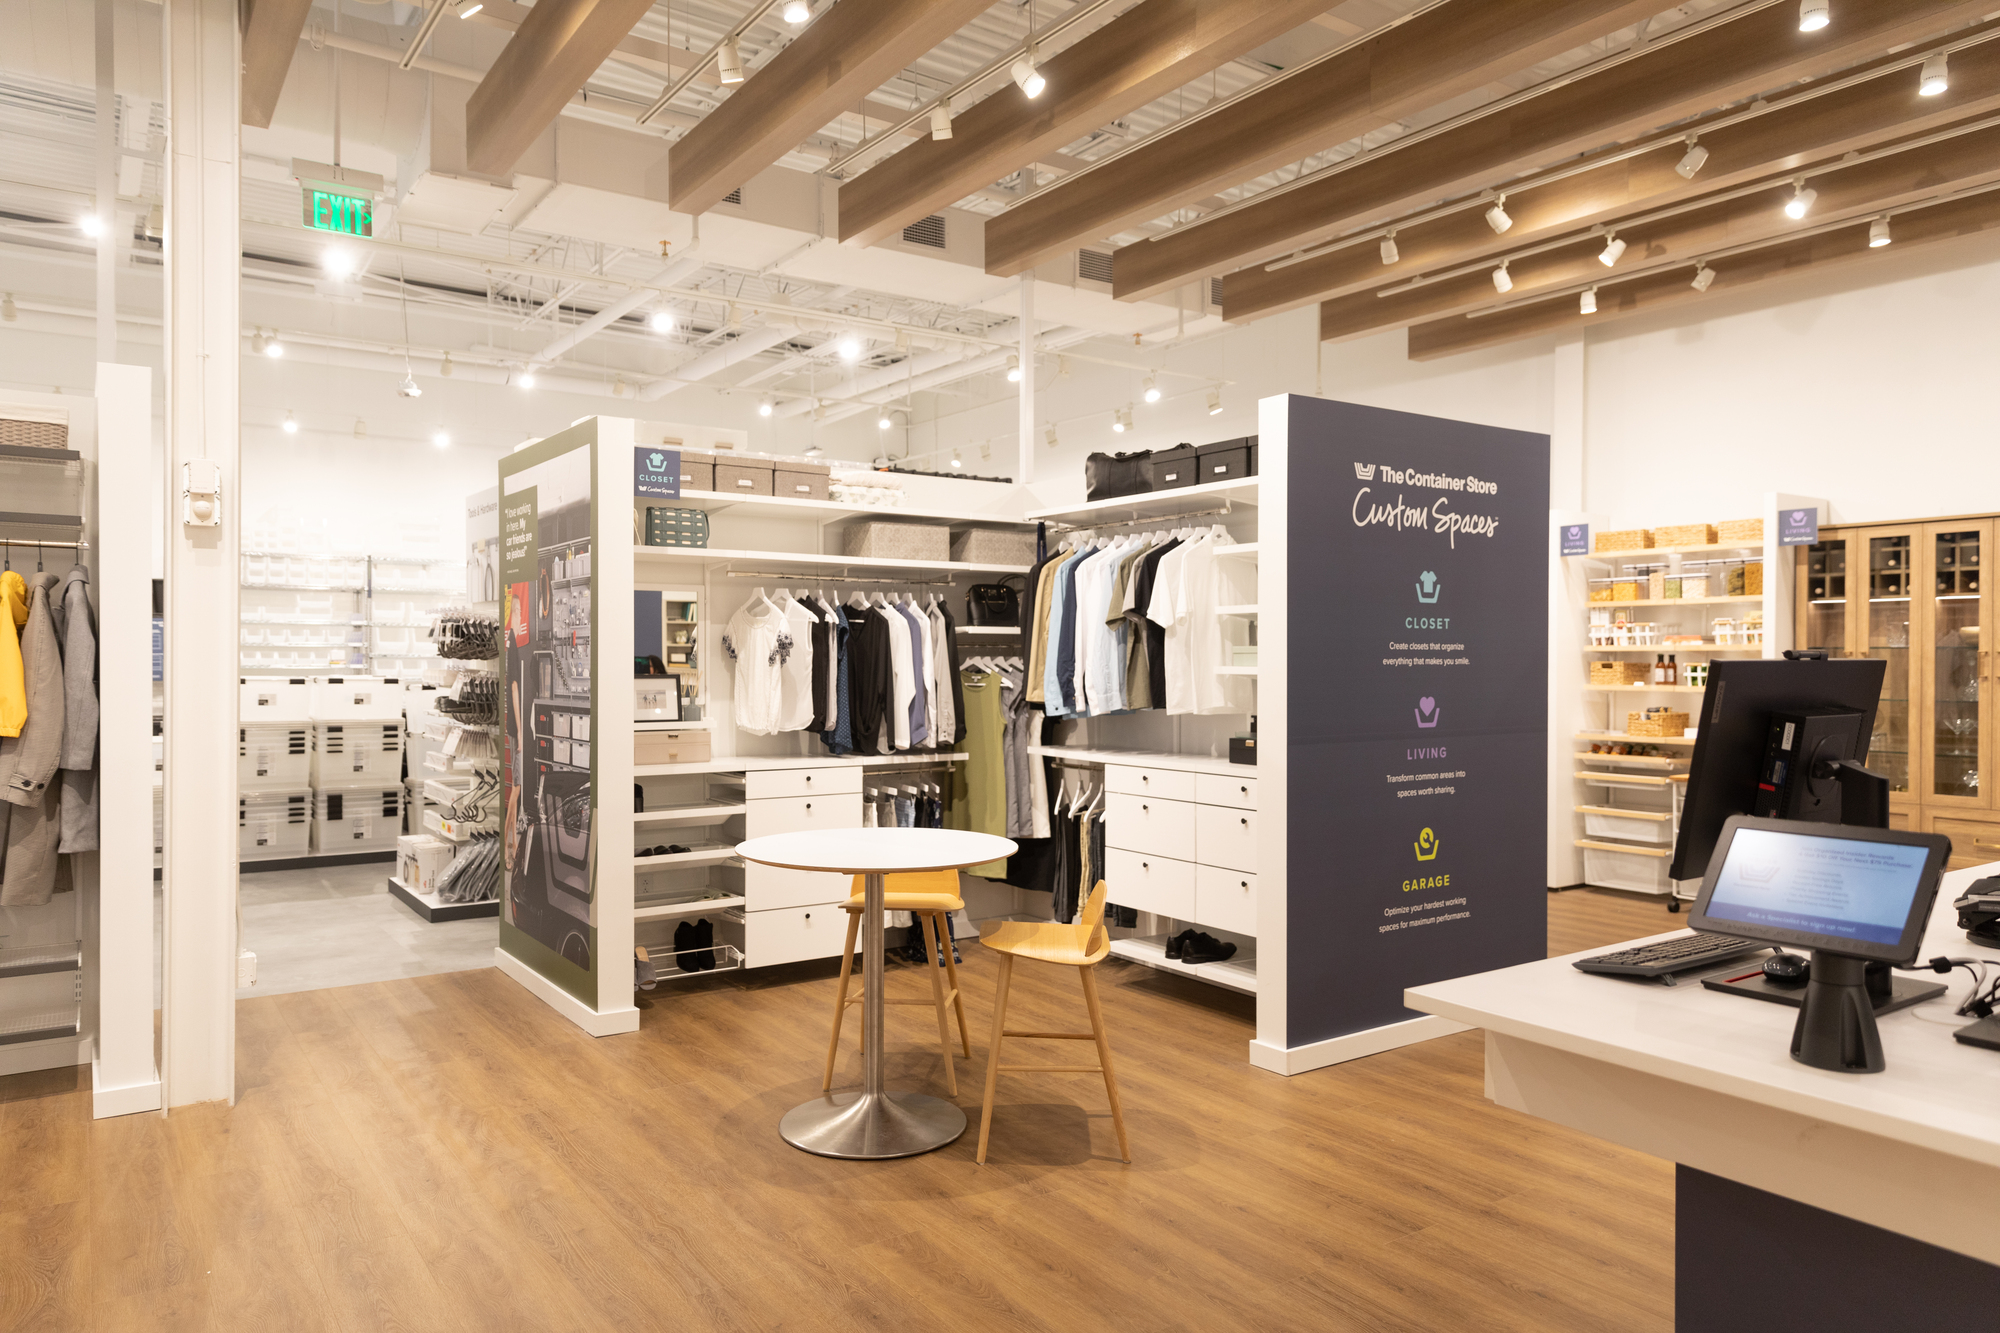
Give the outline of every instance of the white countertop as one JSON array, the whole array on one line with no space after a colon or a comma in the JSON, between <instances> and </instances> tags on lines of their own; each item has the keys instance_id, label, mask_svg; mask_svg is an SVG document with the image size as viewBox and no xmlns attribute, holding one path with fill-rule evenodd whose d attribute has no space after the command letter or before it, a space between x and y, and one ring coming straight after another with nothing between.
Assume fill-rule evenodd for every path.
<instances>
[{"instance_id":1,"label":"white countertop","mask_svg":"<svg viewBox=\"0 0 2000 1333\"><path fill-rule=\"evenodd\" d=\"M862 828L789 832L751 839L737 845L736 852L746 860L784 868L849 874L902 873L959 869L1009 857L1019 849L1013 841L993 835L960 830L907 828Z\"/></svg>"},{"instance_id":2,"label":"white countertop","mask_svg":"<svg viewBox=\"0 0 2000 1333\"><path fill-rule=\"evenodd\" d=\"M1255 777L1256 765L1233 763L1225 757L1186 755L1156 752L1093 749L1073 747L1031 745L1028 750L1032 756L1073 759L1082 762L1223 775L1234 777Z\"/></svg>"},{"instance_id":3,"label":"white countertop","mask_svg":"<svg viewBox=\"0 0 2000 1333\"><path fill-rule=\"evenodd\" d=\"M1949 983L1948 994L1878 1020L1888 1068L1880 1074L1858 1075L1812 1069L1789 1058L1789 1043L1797 1009L1708 990L1692 979L1674 986L1587 974L1570 965L1575 958L1611 951L1609 947L1411 988L1404 993L1407 1005L1493 1032L1757 1105L1990 1167L2000 1167L2000 1052L1956 1043L1951 1032L1973 1020L1954 1015L1972 983L1965 969L1946 977L1926 971L1899 975ZM2000 964L2000 952L1969 942L1950 904L1971 882L2000 870L1993 864L1945 875L1920 956L1977 957Z\"/></svg>"}]
</instances>

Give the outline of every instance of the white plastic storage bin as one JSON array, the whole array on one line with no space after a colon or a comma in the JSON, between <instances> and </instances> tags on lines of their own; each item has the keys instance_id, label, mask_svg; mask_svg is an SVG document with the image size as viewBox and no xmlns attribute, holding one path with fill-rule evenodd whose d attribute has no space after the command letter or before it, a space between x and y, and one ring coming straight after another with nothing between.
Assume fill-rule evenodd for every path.
<instances>
[{"instance_id":1,"label":"white plastic storage bin","mask_svg":"<svg viewBox=\"0 0 2000 1333\"><path fill-rule=\"evenodd\" d=\"M282 722L306 723L311 720L311 690L305 678L290 679L247 680L240 682L239 721L245 724L262 724Z\"/></svg>"},{"instance_id":2,"label":"white plastic storage bin","mask_svg":"<svg viewBox=\"0 0 2000 1333\"><path fill-rule=\"evenodd\" d=\"M247 724L239 728L239 753L238 786L245 789L276 790L304 789L312 780L311 725L303 722Z\"/></svg>"},{"instance_id":3,"label":"white plastic storage bin","mask_svg":"<svg viewBox=\"0 0 2000 1333\"><path fill-rule=\"evenodd\" d=\"M379 782L390 785L401 780L404 741L402 720L398 717L390 720L312 723L311 779L315 788Z\"/></svg>"},{"instance_id":4,"label":"white plastic storage bin","mask_svg":"<svg viewBox=\"0 0 2000 1333\"><path fill-rule=\"evenodd\" d=\"M302 857L309 852L313 793L302 785L290 790L245 791L239 796L239 857L244 860Z\"/></svg>"},{"instance_id":5,"label":"white plastic storage bin","mask_svg":"<svg viewBox=\"0 0 2000 1333\"><path fill-rule=\"evenodd\" d=\"M402 789L399 783L348 787L324 787L314 791L313 850L320 855L381 851L394 852L402 835Z\"/></svg>"},{"instance_id":6,"label":"white plastic storage bin","mask_svg":"<svg viewBox=\"0 0 2000 1333\"><path fill-rule=\"evenodd\" d=\"M1668 894L1672 888L1669 874L1672 852L1667 848L1620 848L1584 842L1584 878L1588 885L1659 895Z\"/></svg>"},{"instance_id":7,"label":"white plastic storage bin","mask_svg":"<svg viewBox=\"0 0 2000 1333\"><path fill-rule=\"evenodd\" d=\"M1651 844L1667 844L1672 842L1674 833L1672 817L1670 813L1639 810L1613 813L1608 807L1583 807L1586 835L1592 838L1605 838Z\"/></svg>"},{"instance_id":8,"label":"white plastic storage bin","mask_svg":"<svg viewBox=\"0 0 2000 1333\"><path fill-rule=\"evenodd\" d=\"M317 676L310 678L312 721L373 720L401 718L403 687L376 677L358 676Z\"/></svg>"}]
</instances>

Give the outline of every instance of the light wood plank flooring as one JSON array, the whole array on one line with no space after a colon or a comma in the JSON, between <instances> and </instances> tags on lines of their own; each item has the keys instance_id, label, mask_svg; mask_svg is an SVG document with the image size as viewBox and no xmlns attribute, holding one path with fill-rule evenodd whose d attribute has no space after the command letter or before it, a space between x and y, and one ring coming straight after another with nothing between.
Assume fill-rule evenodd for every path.
<instances>
[{"instance_id":1,"label":"light wood plank flooring","mask_svg":"<svg viewBox=\"0 0 2000 1333\"><path fill-rule=\"evenodd\" d=\"M800 1154L775 1134L780 1113L816 1092L834 983L830 966L656 991L640 1035L591 1041L491 969L241 1001L238 1104L91 1122L86 1068L0 1079L0 1330L418 1330L1081 1330L1660 1331L1672 1328L1672 1166L1485 1103L1478 1034L1444 1039L1286 1080L1248 1066L1249 1000L1117 962L1100 977L1131 1133L1134 1163L1118 1162L1101 1086L1087 1075L1006 1078L987 1168L972 1164L975 1131L947 1149L905 1162L846 1164ZM1552 950L1592 947L1678 925L1657 902L1583 891L1550 896ZM888 1061L894 1085L944 1093L929 1009L891 1010ZM1069 969L1018 967L1014 1003L1024 1028L1075 1025L1082 1006ZM995 969L974 945L964 968L975 1030L983 1040ZM960 1103L976 1111L985 1050L959 1065ZM891 990L926 993L925 978L907 965L891 971ZM841 1076L859 1077L851 1043Z\"/></svg>"}]
</instances>

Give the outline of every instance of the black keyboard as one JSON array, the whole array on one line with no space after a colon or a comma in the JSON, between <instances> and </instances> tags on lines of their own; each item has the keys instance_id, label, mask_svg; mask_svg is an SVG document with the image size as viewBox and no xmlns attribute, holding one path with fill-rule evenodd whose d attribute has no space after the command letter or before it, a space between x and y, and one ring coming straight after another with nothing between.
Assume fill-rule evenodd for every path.
<instances>
[{"instance_id":1,"label":"black keyboard","mask_svg":"<svg viewBox=\"0 0 2000 1333\"><path fill-rule=\"evenodd\" d=\"M1756 942L1714 933L1691 932L1684 935L1637 947L1575 961L1573 965L1583 971L1600 974L1645 977L1665 977L1684 971L1718 964L1767 947Z\"/></svg>"}]
</instances>

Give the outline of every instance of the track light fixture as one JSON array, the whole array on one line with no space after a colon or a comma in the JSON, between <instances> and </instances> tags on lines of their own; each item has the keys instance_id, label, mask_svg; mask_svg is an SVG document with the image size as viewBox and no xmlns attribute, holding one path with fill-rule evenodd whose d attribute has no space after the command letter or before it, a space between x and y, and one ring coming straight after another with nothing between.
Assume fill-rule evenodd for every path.
<instances>
[{"instance_id":1,"label":"track light fixture","mask_svg":"<svg viewBox=\"0 0 2000 1333\"><path fill-rule=\"evenodd\" d=\"M78 226L85 236L93 239L101 236L105 230L102 222L96 214L87 214L79 219Z\"/></svg>"},{"instance_id":2,"label":"track light fixture","mask_svg":"<svg viewBox=\"0 0 2000 1333\"><path fill-rule=\"evenodd\" d=\"M1831 0L1801 0L1800 9L1799 28L1800 32L1813 32L1827 27L1830 22Z\"/></svg>"},{"instance_id":3,"label":"track light fixture","mask_svg":"<svg viewBox=\"0 0 2000 1333\"><path fill-rule=\"evenodd\" d=\"M954 448L950 463L950 467L955 470L962 470L963 463L960 450Z\"/></svg>"},{"instance_id":4,"label":"track light fixture","mask_svg":"<svg viewBox=\"0 0 2000 1333\"><path fill-rule=\"evenodd\" d=\"M1804 186L1804 178L1798 178L1794 183L1794 196L1784 204L1784 212L1790 219L1797 220L1804 218L1811 208L1817 197L1817 191Z\"/></svg>"},{"instance_id":5,"label":"track light fixture","mask_svg":"<svg viewBox=\"0 0 2000 1333\"><path fill-rule=\"evenodd\" d=\"M1696 274L1691 284L1694 290L1705 293L1712 285L1716 277L1716 271L1709 267L1704 262L1697 266Z\"/></svg>"},{"instance_id":6,"label":"track light fixture","mask_svg":"<svg viewBox=\"0 0 2000 1333\"><path fill-rule=\"evenodd\" d=\"M1148 376L1143 383L1143 400L1149 404L1153 404L1159 402L1162 396L1161 391L1157 384L1156 377Z\"/></svg>"},{"instance_id":7,"label":"track light fixture","mask_svg":"<svg viewBox=\"0 0 2000 1333\"><path fill-rule=\"evenodd\" d=\"M835 350L841 360L852 363L861 359L863 348L861 338L850 332L841 334L835 343Z\"/></svg>"},{"instance_id":8,"label":"track light fixture","mask_svg":"<svg viewBox=\"0 0 2000 1333\"><path fill-rule=\"evenodd\" d=\"M293 412L288 410L282 423L281 429L288 434L297 434L299 427Z\"/></svg>"},{"instance_id":9,"label":"track light fixture","mask_svg":"<svg viewBox=\"0 0 2000 1333\"><path fill-rule=\"evenodd\" d=\"M405 379L398 386L398 395L405 398L413 399L421 397L423 392L420 386L415 382L413 375L406 373Z\"/></svg>"},{"instance_id":10,"label":"track light fixture","mask_svg":"<svg viewBox=\"0 0 2000 1333\"><path fill-rule=\"evenodd\" d=\"M1609 237L1605 246L1599 256L1599 261L1608 268L1616 266L1628 246L1614 233Z\"/></svg>"},{"instance_id":11,"label":"track light fixture","mask_svg":"<svg viewBox=\"0 0 2000 1333\"><path fill-rule=\"evenodd\" d=\"M1129 417L1127 408L1114 409L1114 416L1112 427L1114 433L1125 433L1130 427Z\"/></svg>"},{"instance_id":12,"label":"track light fixture","mask_svg":"<svg viewBox=\"0 0 2000 1333\"><path fill-rule=\"evenodd\" d=\"M759 401L757 408L758 416L766 418L771 417L775 409L772 399L766 398Z\"/></svg>"},{"instance_id":13,"label":"track light fixture","mask_svg":"<svg viewBox=\"0 0 2000 1333\"><path fill-rule=\"evenodd\" d=\"M1882 248L1892 244L1890 218L1885 214L1873 220L1870 225L1869 238L1869 248Z\"/></svg>"},{"instance_id":14,"label":"track light fixture","mask_svg":"<svg viewBox=\"0 0 2000 1333\"><path fill-rule=\"evenodd\" d=\"M537 377L532 366L523 369L517 380L518 384L524 389L533 389L537 382Z\"/></svg>"},{"instance_id":15,"label":"track light fixture","mask_svg":"<svg viewBox=\"0 0 2000 1333\"><path fill-rule=\"evenodd\" d=\"M329 276L336 280L343 280L353 275L356 268L353 256L348 250L340 247L331 247L324 253L322 260L322 267Z\"/></svg>"},{"instance_id":16,"label":"track light fixture","mask_svg":"<svg viewBox=\"0 0 2000 1333\"><path fill-rule=\"evenodd\" d=\"M447 449L451 446L451 437L445 430L439 429L432 434L431 441L436 448Z\"/></svg>"},{"instance_id":17,"label":"track light fixture","mask_svg":"<svg viewBox=\"0 0 2000 1333\"><path fill-rule=\"evenodd\" d=\"M1948 55L1944 52L1939 52L1927 58L1922 67L1920 77L1919 95L1929 97L1941 95L1948 90Z\"/></svg>"},{"instance_id":18,"label":"track light fixture","mask_svg":"<svg viewBox=\"0 0 2000 1333\"><path fill-rule=\"evenodd\" d=\"M443 353L440 368L440 376L449 379L453 373L453 364L448 351Z\"/></svg>"},{"instance_id":19,"label":"track light fixture","mask_svg":"<svg viewBox=\"0 0 2000 1333\"><path fill-rule=\"evenodd\" d=\"M1591 315L1597 313L1598 309L1597 298L1597 288L1593 287L1582 292L1580 299L1580 313L1584 315Z\"/></svg>"},{"instance_id":20,"label":"track light fixture","mask_svg":"<svg viewBox=\"0 0 2000 1333\"><path fill-rule=\"evenodd\" d=\"M933 105L929 113L930 131L931 139L939 141L952 139L952 122L949 98L945 98Z\"/></svg>"},{"instance_id":21,"label":"track light fixture","mask_svg":"<svg viewBox=\"0 0 2000 1333\"><path fill-rule=\"evenodd\" d=\"M1510 292L1514 285L1507 264L1504 263L1492 271L1492 281L1496 290L1503 294Z\"/></svg>"},{"instance_id":22,"label":"track light fixture","mask_svg":"<svg viewBox=\"0 0 2000 1333\"><path fill-rule=\"evenodd\" d=\"M1493 205L1484 213L1485 221L1496 234L1503 234L1511 228L1513 221L1505 210L1506 194L1501 194Z\"/></svg>"},{"instance_id":23,"label":"track light fixture","mask_svg":"<svg viewBox=\"0 0 2000 1333\"><path fill-rule=\"evenodd\" d=\"M1029 99L1037 98L1046 87L1046 79L1039 73L1034 51L1032 47L1012 64L1011 77Z\"/></svg>"},{"instance_id":24,"label":"track light fixture","mask_svg":"<svg viewBox=\"0 0 2000 1333\"><path fill-rule=\"evenodd\" d=\"M283 344L274 333L267 338L263 351L266 358L277 359L282 358L286 352Z\"/></svg>"},{"instance_id":25,"label":"track light fixture","mask_svg":"<svg viewBox=\"0 0 2000 1333\"><path fill-rule=\"evenodd\" d=\"M1221 388L1214 388L1209 391L1207 405L1208 415L1219 415L1223 409Z\"/></svg>"},{"instance_id":26,"label":"track light fixture","mask_svg":"<svg viewBox=\"0 0 2000 1333\"><path fill-rule=\"evenodd\" d=\"M717 67L719 81L727 87L744 83L745 75L738 43L734 38L727 38L717 47Z\"/></svg>"},{"instance_id":27,"label":"track light fixture","mask_svg":"<svg viewBox=\"0 0 2000 1333\"><path fill-rule=\"evenodd\" d=\"M1677 173L1685 179L1691 179L1702 169L1709 157L1709 150L1699 144L1697 136L1689 135L1686 140L1687 151L1677 164L1675 169Z\"/></svg>"},{"instance_id":28,"label":"track light fixture","mask_svg":"<svg viewBox=\"0 0 2000 1333\"><path fill-rule=\"evenodd\" d=\"M1382 240L1380 246L1381 263L1385 266L1390 266L1399 262L1400 255L1395 232L1391 231Z\"/></svg>"},{"instance_id":29,"label":"track light fixture","mask_svg":"<svg viewBox=\"0 0 2000 1333\"><path fill-rule=\"evenodd\" d=\"M805 0L788 0L781 11L783 20L790 25L797 26L806 23L812 16L811 5Z\"/></svg>"},{"instance_id":30,"label":"track light fixture","mask_svg":"<svg viewBox=\"0 0 2000 1333\"><path fill-rule=\"evenodd\" d=\"M0 321L9 322L15 322L18 318L18 311L12 295L10 291L0 298Z\"/></svg>"},{"instance_id":31,"label":"track light fixture","mask_svg":"<svg viewBox=\"0 0 2000 1333\"><path fill-rule=\"evenodd\" d=\"M1055 448L1059 446L1059 441L1057 429L1055 425L1052 424L1046 428L1045 439L1048 447Z\"/></svg>"},{"instance_id":32,"label":"track light fixture","mask_svg":"<svg viewBox=\"0 0 2000 1333\"><path fill-rule=\"evenodd\" d=\"M266 339L261 328L254 331L251 341L251 349L253 353L261 354L265 351Z\"/></svg>"},{"instance_id":33,"label":"track light fixture","mask_svg":"<svg viewBox=\"0 0 2000 1333\"><path fill-rule=\"evenodd\" d=\"M1006 378L1009 383L1019 383L1024 378L1018 355L1010 355L1007 361Z\"/></svg>"},{"instance_id":34,"label":"track light fixture","mask_svg":"<svg viewBox=\"0 0 2000 1333\"><path fill-rule=\"evenodd\" d=\"M812 443L804 452L807 457L816 457L821 456L824 452L824 448L816 443Z\"/></svg>"},{"instance_id":35,"label":"track light fixture","mask_svg":"<svg viewBox=\"0 0 2000 1333\"><path fill-rule=\"evenodd\" d=\"M878 414L878 430L886 431L892 427L893 423L891 418L886 411Z\"/></svg>"},{"instance_id":36,"label":"track light fixture","mask_svg":"<svg viewBox=\"0 0 2000 1333\"><path fill-rule=\"evenodd\" d=\"M671 311L663 307L655 310L648 316L647 325L653 332L663 334L671 332L675 325L675 320Z\"/></svg>"}]
</instances>

